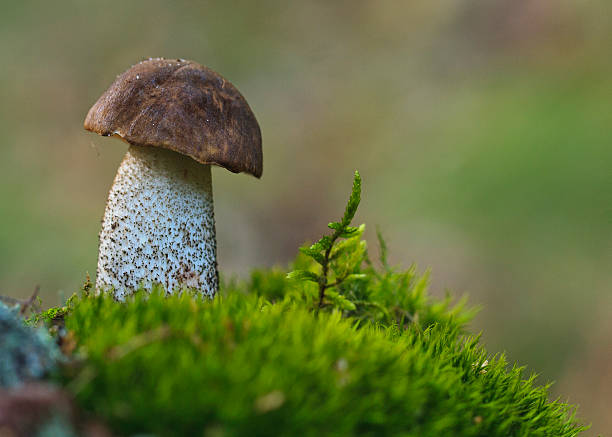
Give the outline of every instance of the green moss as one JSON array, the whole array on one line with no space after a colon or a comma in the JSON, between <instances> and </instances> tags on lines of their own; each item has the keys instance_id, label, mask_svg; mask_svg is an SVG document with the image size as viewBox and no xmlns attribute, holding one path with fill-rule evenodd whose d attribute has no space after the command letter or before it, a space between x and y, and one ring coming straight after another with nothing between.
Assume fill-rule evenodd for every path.
<instances>
[{"instance_id":1,"label":"green moss","mask_svg":"<svg viewBox=\"0 0 612 437\"><path fill-rule=\"evenodd\" d=\"M27 323L33 325L37 325L41 323L51 323L58 320L61 320L68 311L68 306L64 306L60 307L52 307L46 310L36 314L27 320Z\"/></svg>"},{"instance_id":2,"label":"green moss","mask_svg":"<svg viewBox=\"0 0 612 437\"><path fill-rule=\"evenodd\" d=\"M580 431L565 404L547 401L546 388L534 387L532 378L524 379L520 368L507 369L503 357L489 357L474 337L461 337L459 324L448 320L428 326L386 327L356 322L337 311L317 315L288 296L272 304L257 294L234 291L212 301L202 301L187 295L166 297L159 289L149 296L142 292L123 305L106 296L82 298L66 317L66 328L74 333L80 354L87 357L76 373L66 372L64 381L75 394L80 406L105 418L119 433L153 432L162 435L197 435L222 431L223 435L310 435L519 436L574 436Z\"/></svg>"}]
</instances>

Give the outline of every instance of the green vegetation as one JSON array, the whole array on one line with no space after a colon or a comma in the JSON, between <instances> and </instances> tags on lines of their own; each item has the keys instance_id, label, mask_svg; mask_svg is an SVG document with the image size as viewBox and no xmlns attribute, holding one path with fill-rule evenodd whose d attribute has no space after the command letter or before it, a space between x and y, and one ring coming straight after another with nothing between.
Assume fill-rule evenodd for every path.
<instances>
[{"instance_id":1,"label":"green vegetation","mask_svg":"<svg viewBox=\"0 0 612 437\"><path fill-rule=\"evenodd\" d=\"M359 202L360 180L357 173L352 194L342 221L329 224L334 233L301 250L290 274L279 270L253 272L250 281L226 283L214 301L202 300L190 292L169 296L162 289L140 290L126 303L117 303L107 294L94 296L87 281L80 296L69 299L64 318L75 361L57 377L75 396L80 407L100 417L122 436L145 432L160 435L301 435L512 436L573 436L585 429L575 421L571 406L547 399L547 387L536 387L533 377L525 378L520 367L509 368L503 356L491 356L478 344L479 337L466 335L466 324L474 313L462 304L451 307L449 298L438 302L426 296L427 275L420 277L414 271L396 272L386 262L386 248L381 237L380 269L368 256L366 244L361 239L362 227L349 226Z\"/></svg>"},{"instance_id":2,"label":"green vegetation","mask_svg":"<svg viewBox=\"0 0 612 437\"><path fill-rule=\"evenodd\" d=\"M118 304L109 297L90 297L80 300L66 319L66 327L75 334L85 364L76 372L64 375L80 406L106 419L120 433L152 432L162 435L201 435L203 430L230 435L309 435L364 435L473 436L574 436L582 429L574 423L566 405L547 401L546 389L534 387L531 379L524 380L519 367L508 371L503 357L489 358L473 337L460 337L457 323L442 323L430 326L386 327L363 323L360 328L337 310L314 317L314 313L288 298L271 304L254 292L247 294L235 292L205 303L186 294L167 298L158 291L147 297L143 292L126 304Z\"/></svg>"}]
</instances>

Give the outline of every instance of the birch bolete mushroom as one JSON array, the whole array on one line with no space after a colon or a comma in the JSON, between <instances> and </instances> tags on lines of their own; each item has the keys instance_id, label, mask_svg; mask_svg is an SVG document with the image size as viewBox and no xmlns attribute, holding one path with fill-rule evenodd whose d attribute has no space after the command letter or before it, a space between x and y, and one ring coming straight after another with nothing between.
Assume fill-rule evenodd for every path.
<instances>
[{"instance_id":1,"label":"birch bolete mushroom","mask_svg":"<svg viewBox=\"0 0 612 437\"><path fill-rule=\"evenodd\" d=\"M112 290L116 299L123 300L133 290L141 286L149 289L155 284L162 284L169 294L185 287L198 289L203 295L214 297L218 287L215 227L210 165L217 165L236 173L245 172L259 178L262 173L261 132L255 117L245 99L233 85L216 72L192 61L157 58L141 62L120 75L89 111L84 123L85 129L106 136L116 136L130 144L109 193L100 233L96 286L97 290Z\"/></svg>"}]
</instances>

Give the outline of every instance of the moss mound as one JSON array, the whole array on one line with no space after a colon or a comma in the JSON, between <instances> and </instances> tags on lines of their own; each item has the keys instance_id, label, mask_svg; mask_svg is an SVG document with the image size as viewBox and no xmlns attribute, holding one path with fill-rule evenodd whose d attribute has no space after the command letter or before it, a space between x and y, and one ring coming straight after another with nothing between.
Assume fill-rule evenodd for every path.
<instances>
[{"instance_id":1,"label":"moss mound","mask_svg":"<svg viewBox=\"0 0 612 437\"><path fill-rule=\"evenodd\" d=\"M96 297L90 293L91 284L87 282L81 297L73 296L65 306L40 315L34 319L54 323L56 331L63 332L62 349L77 358L57 376L83 409L103 419L119 435L150 433L156 435L255 436L259 435L304 436L369 435L374 436L573 436L585 429L574 420L572 407L547 398L547 387L534 386L534 377L525 378L521 368L509 367L502 356L488 356L476 337L467 335L466 324L474 314L462 301L452 307L450 299L434 300L427 296L427 275L419 277L414 268L397 272L386 263L386 246L380 236L380 266L375 268L362 237L364 227L349 226L360 199L361 180L358 173L342 220L328 224L332 233L303 248L289 273L281 270L255 271L248 282L225 284L214 301L200 299L195 291L167 295L162 289L137 290L126 303L116 303L108 292ZM65 327L57 328L58 319L64 319Z\"/></svg>"},{"instance_id":2,"label":"moss mound","mask_svg":"<svg viewBox=\"0 0 612 437\"><path fill-rule=\"evenodd\" d=\"M450 321L424 326L415 324L403 330L394 325L357 324L337 310L317 315L289 297L272 304L256 294L234 291L209 303L188 295L165 297L162 292L138 293L129 303L119 304L108 297L86 297L74 302L65 324L78 342L78 351L86 357L83 365L64 374L64 379L82 407L105 419L120 434L149 432L161 435L338 435L491 436L573 436L581 431L565 404L547 401L546 388L534 387L532 379L524 379L520 368L508 370L503 357L489 357L474 337L461 336L459 325Z\"/></svg>"}]
</instances>

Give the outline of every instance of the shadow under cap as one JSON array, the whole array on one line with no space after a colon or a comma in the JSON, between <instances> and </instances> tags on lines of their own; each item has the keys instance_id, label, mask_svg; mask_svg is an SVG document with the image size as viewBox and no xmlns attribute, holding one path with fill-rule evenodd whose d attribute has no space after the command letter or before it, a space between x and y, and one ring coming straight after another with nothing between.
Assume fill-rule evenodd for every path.
<instances>
[{"instance_id":1,"label":"shadow under cap","mask_svg":"<svg viewBox=\"0 0 612 437\"><path fill-rule=\"evenodd\" d=\"M236 173L245 172L258 178L262 175L263 165L261 132L256 119L246 100L232 84L214 71L193 61L157 58L147 60L135 65L119 76L109 88L90 109L84 123L85 129L106 136L116 135L133 145L158 147L168 149L190 157L202 164L215 164Z\"/></svg>"}]
</instances>

